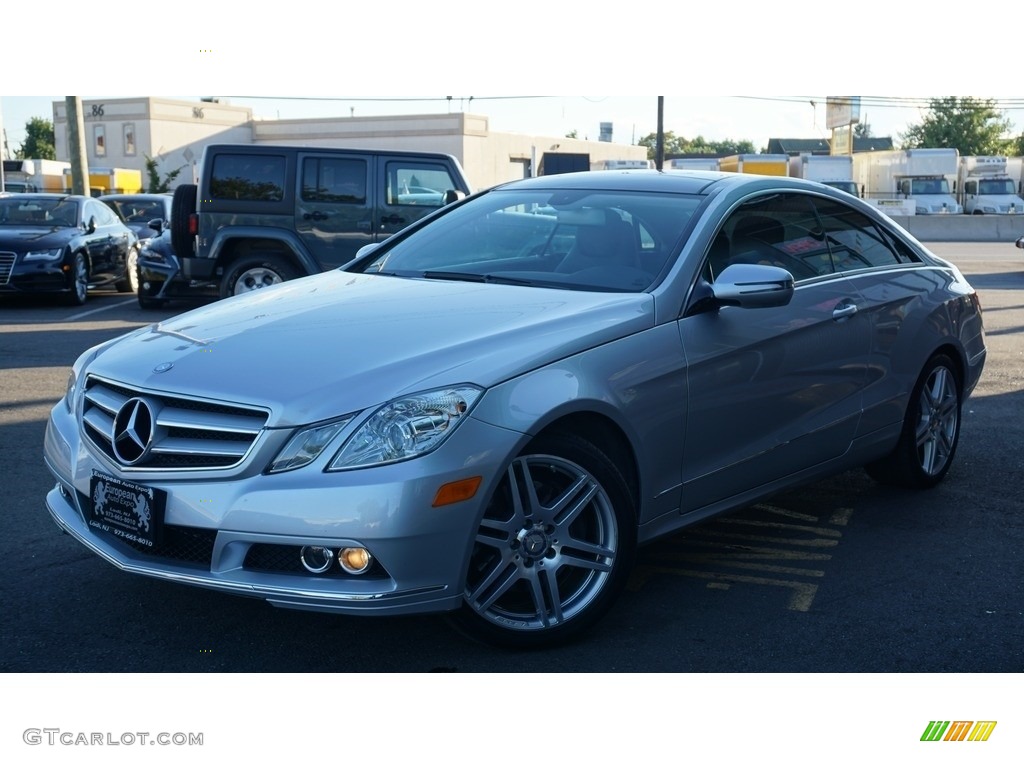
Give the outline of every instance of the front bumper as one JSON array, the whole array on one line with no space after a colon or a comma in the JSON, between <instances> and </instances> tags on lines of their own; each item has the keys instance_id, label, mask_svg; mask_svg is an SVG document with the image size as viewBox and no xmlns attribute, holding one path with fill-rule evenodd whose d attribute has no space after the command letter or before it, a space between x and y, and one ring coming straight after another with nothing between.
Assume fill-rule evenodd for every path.
<instances>
[{"instance_id":1,"label":"front bumper","mask_svg":"<svg viewBox=\"0 0 1024 768\"><path fill-rule=\"evenodd\" d=\"M321 464L274 475L263 475L260 452L231 474L194 472L167 475L123 473L95 455L92 448L81 439L76 420L60 403L52 410L45 436L45 459L57 482L45 499L55 524L95 553L123 571L265 600L277 606L337 613L391 615L453 610L461 604L468 558L483 509L509 455L514 452L523 436L470 419L439 450L414 460L377 468L325 473ZM90 482L94 470L167 492L163 545L152 551L89 526ZM306 544L329 547L365 547L373 554L376 566L364 575L352 576L335 567L329 575L314 575L301 568L297 553ZM433 495L442 484L475 475L484 477L478 493L469 501L432 508Z\"/></svg>"}]
</instances>

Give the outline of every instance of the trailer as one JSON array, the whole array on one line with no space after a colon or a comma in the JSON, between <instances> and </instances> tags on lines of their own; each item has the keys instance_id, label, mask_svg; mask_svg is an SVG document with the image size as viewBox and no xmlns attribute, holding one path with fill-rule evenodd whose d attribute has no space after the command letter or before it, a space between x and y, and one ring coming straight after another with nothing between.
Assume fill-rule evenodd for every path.
<instances>
[{"instance_id":1,"label":"trailer","mask_svg":"<svg viewBox=\"0 0 1024 768\"><path fill-rule=\"evenodd\" d=\"M956 148L918 148L905 150L886 150L857 153L853 154L853 177L861 189L862 197L876 204L889 206L899 204L906 207L906 213L919 215L934 214L957 214L963 211L950 191L950 179L956 179L959 155Z\"/></svg>"},{"instance_id":2,"label":"trailer","mask_svg":"<svg viewBox=\"0 0 1024 768\"><path fill-rule=\"evenodd\" d=\"M789 156L785 154L741 154L720 158L719 170L726 172L733 172L777 176L789 176Z\"/></svg>"},{"instance_id":3,"label":"trailer","mask_svg":"<svg viewBox=\"0 0 1024 768\"><path fill-rule=\"evenodd\" d=\"M70 163L66 162L44 159L23 159L19 160L3 160L2 165L4 184L4 190L8 192L62 192L64 188L63 177L65 170L70 171Z\"/></svg>"},{"instance_id":4,"label":"trailer","mask_svg":"<svg viewBox=\"0 0 1024 768\"><path fill-rule=\"evenodd\" d=\"M88 169L89 183L89 194L95 197L107 194L133 194L142 192L142 176L141 171L134 169L97 167ZM70 167L64 173L65 188L70 191L73 185Z\"/></svg>"},{"instance_id":5,"label":"trailer","mask_svg":"<svg viewBox=\"0 0 1024 768\"><path fill-rule=\"evenodd\" d=\"M1018 183L1008 174L1008 165L1006 156L963 156L959 161L957 181L954 187L958 202L962 206L964 213L976 215L987 214L1024 214L1024 200L1017 193Z\"/></svg>"},{"instance_id":6,"label":"trailer","mask_svg":"<svg viewBox=\"0 0 1024 768\"><path fill-rule=\"evenodd\" d=\"M816 155L808 153L801 153L800 155L791 157L789 176L814 181L836 188L858 197L857 184L853 181L852 158L847 155Z\"/></svg>"}]
</instances>

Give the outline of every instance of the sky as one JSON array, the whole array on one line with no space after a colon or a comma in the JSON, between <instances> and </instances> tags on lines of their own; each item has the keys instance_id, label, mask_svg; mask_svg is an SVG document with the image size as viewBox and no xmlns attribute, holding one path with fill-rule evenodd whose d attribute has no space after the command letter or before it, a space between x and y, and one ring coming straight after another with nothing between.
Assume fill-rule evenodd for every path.
<instances>
[{"instance_id":1,"label":"sky","mask_svg":"<svg viewBox=\"0 0 1024 768\"><path fill-rule=\"evenodd\" d=\"M113 65L86 54L81 66L69 67L58 57L37 58L33 35L6 35L0 63L34 59L32 68L4 67L0 90L0 112L11 152L24 140L24 124L33 116L52 118L52 93L79 94L85 100L153 96L191 100L210 95L251 108L262 119L413 114L464 111L489 116L491 130L559 137L571 132L596 140L602 122L612 122L614 141L631 144L657 129L657 94L664 94L664 129L688 138L750 140L759 151L773 138L826 138L825 98L837 94L860 95L862 120L870 124L873 135L894 137L921 121L928 98L953 95L1012 100L1015 106L1024 106L1013 66L990 68L985 79L943 57L946 66L914 67L889 54L890 6L880 0L863 0L855 17L829 18L817 3L776 0L768 13L739 5L726 16L714 9L689 6L679 19L655 19L649 10L606 9L572 0L549 6L509 6L487 18L476 1L446 0L442 16L433 5L402 0L391 1L385 18L375 6L346 5L341 19L335 5L316 0L295 0L271 21L257 13L244 15L195 0L182 0L144 40L144 66ZM138 21L129 15L104 16L105 39L140 36ZM947 19L916 18L914 36L948 35ZM1024 107L1004 111L1017 135L1024 130ZM88 53L94 44L88 35L80 43ZM601 97L552 94L610 93Z\"/></svg>"}]
</instances>

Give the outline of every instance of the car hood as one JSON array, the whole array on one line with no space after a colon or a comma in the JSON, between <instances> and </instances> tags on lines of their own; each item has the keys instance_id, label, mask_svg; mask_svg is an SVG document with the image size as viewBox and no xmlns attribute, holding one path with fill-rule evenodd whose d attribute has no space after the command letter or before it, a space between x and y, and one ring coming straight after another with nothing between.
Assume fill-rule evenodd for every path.
<instances>
[{"instance_id":1,"label":"car hood","mask_svg":"<svg viewBox=\"0 0 1024 768\"><path fill-rule=\"evenodd\" d=\"M134 386L271 408L271 426L304 424L363 409L411 392L464 383L488 387L526 371L580 351L642 330L654 324L654 298L647 294L615 294L517 286L398 278L385 276L334 272L298 280L219 302L132 333L102 351L88 371Z\"/></svg>"},{"instance_id":2,"label":"car hood","mask_svg":"<svg viewBox=\"0 0 1024 768\"><path fill-rule=\"evenodd\" d=\"M36 226L5 226L0 228L0 248L19 250L26 247L39 248L55 248L64 246L71 238L80 233L78 229L70 227Z\"/></svg>"}]
</instances>

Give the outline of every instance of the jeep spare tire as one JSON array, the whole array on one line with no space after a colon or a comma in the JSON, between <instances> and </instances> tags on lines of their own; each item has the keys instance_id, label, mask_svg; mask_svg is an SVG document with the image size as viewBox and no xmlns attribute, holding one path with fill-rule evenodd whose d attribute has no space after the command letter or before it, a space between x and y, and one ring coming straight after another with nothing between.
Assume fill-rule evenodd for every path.
<instances>
[{"instance_id":1,"label":"jeep spare tire","mask_svg":"<svg viewBox=\"0 0 1024 768\"><path fill-rule=\"evenodd\" d=\"M194 237L189 231L189 222L192 215L196 213L197 199L197 186L193 184L182 184L175 189L172 199L170 229L171 227L171 243L175 255L179 257L190 257L195 255L195 242Z\"/></svg>"}]
</instances>

